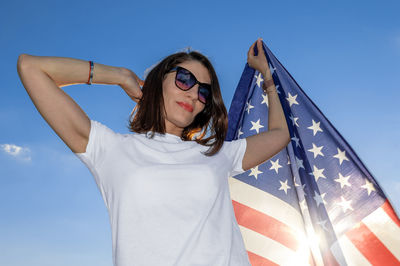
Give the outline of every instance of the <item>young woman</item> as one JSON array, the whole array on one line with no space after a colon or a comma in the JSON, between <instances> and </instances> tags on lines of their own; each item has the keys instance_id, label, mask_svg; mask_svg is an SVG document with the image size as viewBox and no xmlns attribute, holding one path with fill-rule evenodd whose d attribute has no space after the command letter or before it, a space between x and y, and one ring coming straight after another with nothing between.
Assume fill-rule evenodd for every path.
<instances>
[{"instance_id":1,"label":"young woman","mask_svg":"<svg viewBox=\"0 0 400 266\"><path fill-rule=\"evenodd\" d=\"M227 130L227 112L222 99L217 76L209 60L198 52L178 53L166 57L151 70L143 82L129 69L109 66L71 58L36 56L24 54L19 56L17 67L22 82L37 109L55 132L89 169L94 177L107 207L112 228L113 262L115 266L204 265L239 266L250 265L239 228L235 218L229 192L228 177L241 173L264 162L276 154L290 142L287 124L259 38L248 50L248 65L264 74L264 88L268 94L269 108L268 131L247 138L231 141L224 141ZM88 118L86 114L60 87L79 83L118 84L137 104L128 128L134 133L124 134L118 133L99 122ZM257 43L259 52L255 57L253 48Z\"/></svg>"}]
</instances>

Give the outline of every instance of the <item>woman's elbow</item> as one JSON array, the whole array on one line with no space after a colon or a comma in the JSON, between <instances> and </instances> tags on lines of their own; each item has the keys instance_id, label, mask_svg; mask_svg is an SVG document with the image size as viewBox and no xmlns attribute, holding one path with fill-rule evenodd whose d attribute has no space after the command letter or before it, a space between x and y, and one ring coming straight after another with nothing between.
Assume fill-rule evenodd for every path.
<instances>
[{"instance_id":1,"label":"woman's elbow","mask_svg":"<svg viewBox=\"0 0 400 266\"><path fill-rule=\"evenodd\" d=\"M32 56L28 54L22 53L24 54L20 54L17 61L17 71L19 72L24 68L25 68L28 63L32 60L31 59Z\"/></svg>"}]
</instances>

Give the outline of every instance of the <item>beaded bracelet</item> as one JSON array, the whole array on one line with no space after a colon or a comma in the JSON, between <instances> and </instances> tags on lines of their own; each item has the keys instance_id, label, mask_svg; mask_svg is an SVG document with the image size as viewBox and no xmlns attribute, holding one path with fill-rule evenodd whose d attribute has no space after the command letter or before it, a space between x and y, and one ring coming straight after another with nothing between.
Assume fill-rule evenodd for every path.
<instances>
[{"instance_id":1,"label":"beaded bracelet","mask_svg":"<svg viewBox=\"0 0 400 266\"><path fill-rule=\"evenodd\" d=\"M271 79L264 81L263 86L263 88L264 92L268 93L273 92L277 92L275 86L273 79ZM269 90L268 89L268 88L273 88Z\"/></svg>"},{"instance_id":2,"label":"beaded bracelet","mask_svg":"<svg viewBox=\"0 0 400 266\"><path fill-rule=\"evenodd\" d=\"M93 61L89 61L90 65L89 74L88 82L86 84L90 85L92 84L93 74L94 65Z\"/></svg>"}]
</instances>

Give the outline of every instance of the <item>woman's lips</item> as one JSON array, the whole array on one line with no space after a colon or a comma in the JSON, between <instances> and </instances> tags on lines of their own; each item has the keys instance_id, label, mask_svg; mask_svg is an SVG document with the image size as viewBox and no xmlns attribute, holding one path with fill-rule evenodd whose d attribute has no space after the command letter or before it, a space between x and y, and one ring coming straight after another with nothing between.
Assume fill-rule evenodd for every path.
<instances>
[{"instance_id":1,"label":"woman's lips","mask_svg":"<svg viewBox=\"0 0 400 266\"><path fill-rule=\"evenodd\" d=\"M178 104L186 110L190 112L193 112L193 107L189 104L182 102L177 102Z\"/></svg>"}]
</instances>

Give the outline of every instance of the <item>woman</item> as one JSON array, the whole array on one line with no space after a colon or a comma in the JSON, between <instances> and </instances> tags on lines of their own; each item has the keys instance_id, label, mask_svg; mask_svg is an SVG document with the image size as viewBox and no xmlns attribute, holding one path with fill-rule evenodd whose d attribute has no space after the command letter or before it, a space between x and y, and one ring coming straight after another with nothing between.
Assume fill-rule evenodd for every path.
<instances>
[{"instance_id":1,"label":"woman","mask_svg":"<svg viewBox=\"0 0 400 266\"><path fill-rule=\"evenodd\" d=\"M228 177L241 173L266 161L286 146L290 140L287 125L265 56L260 38L248 50L248 65L264 74L264 86L269 100L269 130L247 138L231 141L224 141L227 129L227 113L221 95L218 80L213 67L206 57L196 52L174 54L167 57L154 67L143 81L128 69L109 66L95 63L88 74L88 61L70 58L33 56L22 53L18 60L18 72L22 82L38 111L70 149L82 160L94 176L108 210L112 229L113 263L119 266L142 265L221 265L238 266L249 265L247 254L234 214L229 192ZM89 119L85 113L60 87L85 82L103 84L118 84L137 104L136 111L129 126L133 134L119 134L99 122ZM255 57L254 48L255 44L260 52Z\"/></svg>"}]
</instances>

